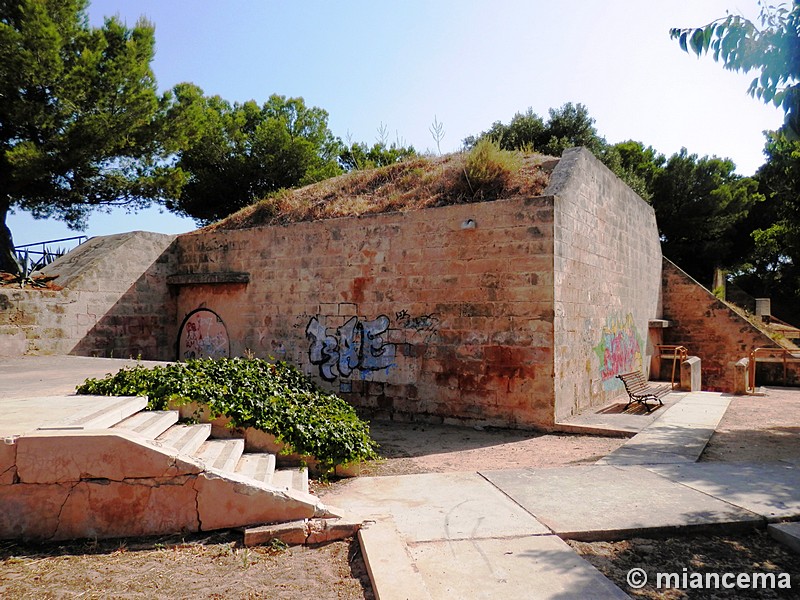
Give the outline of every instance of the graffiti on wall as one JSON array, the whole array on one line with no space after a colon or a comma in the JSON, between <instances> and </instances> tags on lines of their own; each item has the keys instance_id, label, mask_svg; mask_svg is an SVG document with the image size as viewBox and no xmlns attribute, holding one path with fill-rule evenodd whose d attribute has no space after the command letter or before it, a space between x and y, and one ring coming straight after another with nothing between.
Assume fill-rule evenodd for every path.
<instances>
[{"instance_id":1,"label":"graffiti on wall","mask_svg":"<svg viewBox=\"0 0 800 600\"><path fill-rule=\"evenodd\" d=\"M395 313L395 321L400 328L413 331L423 337L423 341L426 343L438 332L439 320L435 315L431 314L423 315L415 317L409 314L407 310L402 310Z\"/></svg>"},{"instance_id":2,"label":"graffiti on wall","mask_svg":"<svg viewBox=\"0 0 800 600\"><path fill-rule=\"evenodd\" d=\"M361 320L357 317L352 317L330 334L318 317L312 317L306 328L306 336L310 342L309 359L312 364L318 366L321 377L327 381L333 381L338 377L349 378L356 370L363 378L367 372L387 370L394 365L396 346L385 339L390 323L389 317L382 315L373 320Z\"/></svg>"},{"instance_id":3,"label":"graffiti on wall","mask_svg":"<svg viewBox=\"0 0 800 600\"><path fill-rule=\"evenodd\" d=\"M318 368L320 376L327 381L334 381L338 378L351 378L370 379L375 374L382 371L387 375L396 362L398 341L404 344L418 344L422 337L422 343L426 343L438 333L439 319L433 314L414 316L405 310L395 312L394 322L389 316L381 315L372 320L351 317L338 327L327 327L323 315L312 316L306 325L305 334L310 343L308 353L310 363ZM392 342L388 339L392 331Z\"/></svg>"},{"instance_id":4,"label":"graffiti on wall","mask_svg":"<svg viewBox=\"0 0 800 600\"><path fill-rule=\"evenodd\" d=\"M207 309L199 309L190 313L184 321L180 329L178 347L178 360L185 360L203 358L215 358L230 357L230 344L227 330L223 321L215 312Z\"/></svg>"},{"instance_id":5,"label":"graffiti on wall","mask_svg":"<svg viewBox=\"0 0 800 600\"><path fill-rule=\"evenodd\" d=\"M618 387L622 384L615 378L618 374L642 369L642 343L634 322L633 316L629 313L625 318L614 317L608 318L602 331L600 343L593 348L599 359L602 384L604 389L608 391Z\"/></svg>"}]
</instances>

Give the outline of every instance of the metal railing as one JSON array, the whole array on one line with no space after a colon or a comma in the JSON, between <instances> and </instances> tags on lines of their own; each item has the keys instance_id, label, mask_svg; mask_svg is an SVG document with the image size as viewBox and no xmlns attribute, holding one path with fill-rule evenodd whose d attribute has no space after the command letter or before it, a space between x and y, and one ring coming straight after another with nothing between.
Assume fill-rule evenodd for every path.
<instances>
[{"instance_id":1,"label":"metal railing","mask_svg":"<svg viewBox=\"0 0 800 600\"><path fill-rule=\"evenodd\" d=\"M77 247L89 239L86 235L81 235L79 236L75 236L64 238L49 240L16 246L15 245L14 251L26 250L29 254L40 255L44 256L50 252L47 247L48 244L51 244L63 242L68 242L78 240ZM41 246L41 250L31 250L31 248Z\"/></svg>"},{"instance_id":2,"label":"metal railing","mask_svg":"<svg viewBox=\"0 0 800 600\"><path fill-rule=\"evenodd\" d=\"M675 380L676 366L688 358L688 350L686 347L678 345L662 345L664 344L655 346L658 352L658 358L661 359L663 357L668 358L672 358L673 363L672 366L671 387L675 389Z\"/></svg>"},{"instance_id":3,"label":"metal railing","mask_svg":"<svg viewBox=\"0 0 800 600\"><path fill-rule=\"evenodd\" d=\"M792 349L772 347L760 347L752 350L749 355L748 376L748 392L755 391L756 362L769 363L783 363L783 382L785 386L788 382L788 363L800 363L800 349ZM761 359L758 355L762 355Z\"/></svg>"}]
</instances>

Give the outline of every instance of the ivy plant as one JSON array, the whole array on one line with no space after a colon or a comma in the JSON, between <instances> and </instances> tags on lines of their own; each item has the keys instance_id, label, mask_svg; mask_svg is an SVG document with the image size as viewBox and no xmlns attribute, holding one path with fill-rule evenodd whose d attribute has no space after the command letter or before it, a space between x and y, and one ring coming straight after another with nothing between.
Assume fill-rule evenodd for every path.
<instances>
[{"instance_id":1,"label":"ivy plant","mask_svg":"<svg viewBox=\"0 0 800 600\"><path fill-rule=\"evenodd\" d=\"M292 365L252 358L204 359L147 368L139 364L100 379L88 379L76 389L79 394L122 396L127 395L148 396L148 410L160 410L193 402L207 406L212 417L228 416L234 426L256 428L272 434L291 452L314 457L324 468L331 469L336 465L377 458L377 444L370 437L368 423L359 418L352 406L338 396L324 391Z\"/></svg>"}]
</instances>

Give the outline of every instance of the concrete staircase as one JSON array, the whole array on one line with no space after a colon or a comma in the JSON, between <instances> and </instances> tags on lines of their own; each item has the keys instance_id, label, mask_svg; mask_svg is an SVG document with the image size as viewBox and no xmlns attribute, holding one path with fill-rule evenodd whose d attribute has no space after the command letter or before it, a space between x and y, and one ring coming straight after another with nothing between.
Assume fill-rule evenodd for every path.
<instances>
[{"instance_id":1,"label":"concrete staircase","mask_svg":"<svg viewBox=\"0 0 800 600\"><path fill-rule=\"evenodd\" d=\"M309 492L307 468L292 468L276 469L276 457L273 453L255 452L245 452L245 439L210 439L212 428L210 423L186 425L178 423L179 411L148 411L140 410L112 426L111 429L128 431L145 437L163 446L173 448L183 455L195 457L213 469L237 474L280 489L292 489L306 493Z\"/></svg>"},{"instance_id":2,"label":"concrete staircase","mask_svg":"<svg viewBox=\"0 0 800 600\"><path fill-rule=\"evenodd\" d=\"M146 399L137 397L97 397L95 405L30 432L8 438L0 448L0 524L0 538L47 539L96 538L150 535L209 530L333 516L317 498L309 494L307 469L295 468L276 469L276 455L264 452L246 452L244 438L212 439L212 424L180 424L178 411L145 411Z\"/></svg>"}]
</instances>

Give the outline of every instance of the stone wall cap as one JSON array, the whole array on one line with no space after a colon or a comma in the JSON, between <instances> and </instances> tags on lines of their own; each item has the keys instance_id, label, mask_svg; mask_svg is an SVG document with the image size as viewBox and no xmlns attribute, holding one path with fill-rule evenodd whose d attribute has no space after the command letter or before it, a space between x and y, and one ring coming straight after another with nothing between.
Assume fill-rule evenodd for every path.
<instances>
[{"instance_id":1,"label":"stone wall cap","mask_svg":"<svg viewBox=\"0 0 800 600\"><path fill-rule=\"evenodd\" d=\"M174 274L167 277L167 284L176 286L191 285L216 284L247 284L250 280L250 275L246 272L215 272L211 273L198 273Z\"/></svg>"},{"instance_id":2,"label":"stone wall cap","mask_svg":"<svg viewBox=\"0 0 800 600\"><path fill-rule=\"evenodd\" d=\"M667 320L659 319L652 319L648 321L648 328L667 328L671 327L671 322Z\"/></svg>"}]
</instances>

